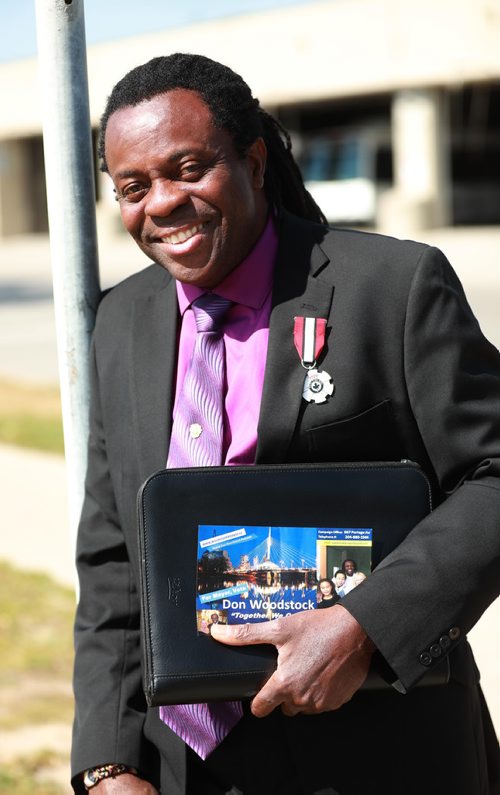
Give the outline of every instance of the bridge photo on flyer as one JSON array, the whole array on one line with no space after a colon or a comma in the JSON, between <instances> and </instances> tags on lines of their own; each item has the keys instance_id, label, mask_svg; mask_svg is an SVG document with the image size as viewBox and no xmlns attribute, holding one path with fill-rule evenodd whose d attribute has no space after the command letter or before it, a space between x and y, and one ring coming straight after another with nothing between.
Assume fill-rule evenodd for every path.
<instances>
[{"instance_id":1,"label":"bridge photo on flyer","mask_svg":"<svg viewBox=\"0 0 500 795\"><path fill-rule=\"evenodd\" d=\"M196 606L198 631L208 633L213 623L252 623L271 620L294 613L325 606L328 599L339 600L353 587L361 584L371 570L372 528L335 528L220 525L199 525L198 530L197 582Z\"/></svg>"}]
</instances>

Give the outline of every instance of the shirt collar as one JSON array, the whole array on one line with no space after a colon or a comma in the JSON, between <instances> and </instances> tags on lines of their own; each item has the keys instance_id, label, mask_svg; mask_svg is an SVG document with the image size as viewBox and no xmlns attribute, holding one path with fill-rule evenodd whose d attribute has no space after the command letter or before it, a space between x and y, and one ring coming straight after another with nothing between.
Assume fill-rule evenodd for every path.
<instances>
[{"instance_id":1,"label":"shirt collar","mask_svg":"<svg viewBox=\"0 0 500 795\"><path fill-rule=\"evenodd\" d=\"M261 236L247 257L232 271L225 278L214 290L218 295L229 299L235 303L258 309L262 306L272 287L274 266L278 245L278 237L272 213ZM193 302L207 291L198 287L177 281L176 286L179 309L182 315Z\"/></svg>"}]
</instances>

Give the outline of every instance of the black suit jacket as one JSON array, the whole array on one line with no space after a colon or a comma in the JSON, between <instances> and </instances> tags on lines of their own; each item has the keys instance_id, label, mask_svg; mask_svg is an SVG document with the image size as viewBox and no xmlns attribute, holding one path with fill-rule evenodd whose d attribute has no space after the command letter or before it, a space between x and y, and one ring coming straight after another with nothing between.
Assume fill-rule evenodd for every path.
<instances>
[{"instance_id":1,"label":"black suit jacket","mask_svg":"<svg viewBox=\"0 0 500 795\"><path fill-rule=\"evenodd\" d=\"M438 507L377 570L342 602L367 631L406 689L412 687L427 670L428 650L446 636L440 656L456 650L452 676L465 687L474 687L478 676L463 638L498 592L500 566L500 356L483 337L452 269L439 251L417 243L352 231L332 231L284 214L281 223L265 379L258 432L257 463L412 459L421 464L431 478ZM175 283L163 268L153 265L114 288L101 303L95 331L88 473L77 555L82 590L76 625L74 772L108 761L121 761L145 770L155 780L160 748L164 763L163 781L169 792L182 792L185 768L183 744L146 709L141 689L136 512L136 492L148 475L165 466L172 412L178 330ZM306 404L301 398L304 375L293 342L293 318L297 315L327 317L327 344L319 364L335 381L335 394L325 404Z\"/></svg>"}]
</instances>

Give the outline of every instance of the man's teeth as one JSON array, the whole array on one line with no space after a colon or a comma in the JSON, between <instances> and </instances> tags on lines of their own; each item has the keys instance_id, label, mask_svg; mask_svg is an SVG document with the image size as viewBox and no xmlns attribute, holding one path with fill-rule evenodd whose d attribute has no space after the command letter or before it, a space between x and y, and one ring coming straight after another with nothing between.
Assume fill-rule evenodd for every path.
<instances>
[{"instance_id":1,"label":"man's teeth","mask_svg":"<svg viewBox=\"0 0 500 795\"><path fill-rule=\"evenodd\" d=\"M203 225L199 224L187 230L182 230L166 237L165 240L167 243L176 244L184 242L193 236L201 230Z\"/></svg>"}]
</instances>

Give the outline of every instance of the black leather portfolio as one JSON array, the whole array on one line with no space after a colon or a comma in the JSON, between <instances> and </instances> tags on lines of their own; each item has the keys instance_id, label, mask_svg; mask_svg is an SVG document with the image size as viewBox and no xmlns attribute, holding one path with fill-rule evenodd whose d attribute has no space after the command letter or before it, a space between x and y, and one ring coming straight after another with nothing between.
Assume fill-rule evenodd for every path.
<instances>
[{"instance_id":1,"label":"black leather portfolio","mask_svg":"<svg viewBox=\"0 0 500 795\"><path fill-rule=\"evenodd\" d=\"M276 651L272 646L232 647L218 643L209 635L212 621L239 623L272 619L291 612L319 607L318 579L332 579L348 559L355 562L358 587L383 558L396 547L431 508L431 488L422 470L412 462L315 464L166 469L153 474L142 486L138 498L145 692L149 706L253 697L276 667ZM371 672L365 687L387 686L376 672ZM344 588L355 580L347 563Z\"/></svg>"}]
</instances>

